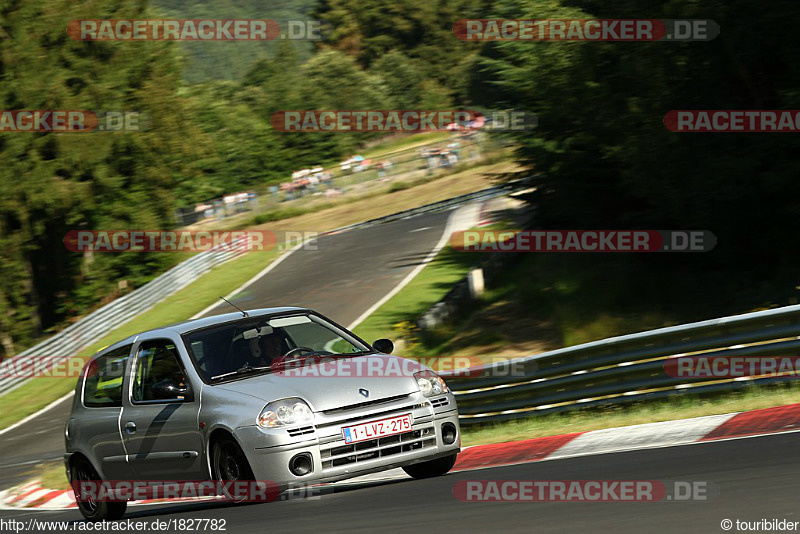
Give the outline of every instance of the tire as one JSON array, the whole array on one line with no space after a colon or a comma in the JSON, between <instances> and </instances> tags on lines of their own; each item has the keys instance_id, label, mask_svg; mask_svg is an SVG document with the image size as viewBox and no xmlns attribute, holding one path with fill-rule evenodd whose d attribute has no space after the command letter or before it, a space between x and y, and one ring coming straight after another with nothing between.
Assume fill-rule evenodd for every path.
<instances>
[{"instance_id":1,"label":"tire","mask_svg":"<svg viewBox=\"0 0 800 534\"><path fill-rule=\"evenodd\" d=\"M216 442L212 450L213 466L213 473L215 480L222 482L231 481L250 481L254 480L254 475L245 454L234 439L230 437L226 437ZM247 499L247 496L237 498L223 490L223 493L227 499L233 502L242 502Z\"/></svg>"},{"instance_id":2,"label":"tire","mask_svg":"<svg viewBox=\"0 0 800 534\"><path fill-rule=\"evenodd\" d=\"M110 502L104 501L96 502L89 499L85 501L79 500L80 495L76 492L76 499L79 510L85 519L91 522L110 521L121 519L126 511L127 506L127 502ZM79 458L71 464L70 473L72 484L87 481L101 482L101 478L89 461L84 458Z\"/></svg>"},{"instance_id":3,"label":"tire","mask_svg":"<svg viewBox=\"0 0 800 534\"><path fill-rule=\"evenodd\" d=\"M402 468L406 473L416 479L423 479L436 477L444 475L452 469L456 461L457 454L453 454L448 456L425 462L410 465Z\"/></svg>"}]
</instances>

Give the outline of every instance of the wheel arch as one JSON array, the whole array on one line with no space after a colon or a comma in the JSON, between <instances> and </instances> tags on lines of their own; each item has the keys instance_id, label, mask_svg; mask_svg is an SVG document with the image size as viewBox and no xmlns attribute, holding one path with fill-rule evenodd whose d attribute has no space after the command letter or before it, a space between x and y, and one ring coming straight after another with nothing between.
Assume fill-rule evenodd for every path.
<instances>
[{"instance_id":1,"label":"wheel arch","mask_svg":"<svg viewBox=\"0 0 800 534\"><path fill-rule=\"evenodd\" d=\"M69 481L72 482L71 478L71 474L73 466L75 465L77 461L84 460L89 463L96 473L100 475L101 479L103 479L104 475L97 465L92 461L88 455L80 451L76 451L71 453L70 453L66 461L66 465L68 474Z\"/></svg>"},{"instance_id":2,"label":"wheel arch","mask_svg":"<svg viewBox=\"0 0 800 534\"><path fill-rule=\"evenodd\" d=\"M209 431L206 443L206 453L205 455L208 471L210 478L214 477L212 458L214 446L220 441L226 438L229 438L236 442L247 458L247 455L242 444L235 434L230 428L223 426L217 426Z\"/></svg>"}]
</instances>

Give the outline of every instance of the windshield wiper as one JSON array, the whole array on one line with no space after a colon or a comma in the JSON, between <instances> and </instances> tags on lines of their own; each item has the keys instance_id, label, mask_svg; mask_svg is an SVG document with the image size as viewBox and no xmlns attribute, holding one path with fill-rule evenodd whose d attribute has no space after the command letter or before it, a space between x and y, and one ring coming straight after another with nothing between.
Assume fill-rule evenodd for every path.
<instances>
[{"instance_id":1,"label":"windshield wiper","mask_svg":"<svg viewBox=\"0 0 800 534\"><path fill-rule=\"evenodd\" d=\"M352 356L359 356L369 354L370 354L374 351L356 351L358 352L340 353L334 353L333 356L345 356L343 357Z\"/></svg>"},{"instance_id":2,"label":"windshield wiper","mask_svg":"<svg viewBox=\"0 0 800 534\"><path fill-rule=\"evenodd\" d=\"M214 380L236 375L245 374L256 371L271 370L273 366L262 366L254 367L248 364L246 364L239 368L239 369L211 377L210 380Z\"/></svg>"}]
</instances>

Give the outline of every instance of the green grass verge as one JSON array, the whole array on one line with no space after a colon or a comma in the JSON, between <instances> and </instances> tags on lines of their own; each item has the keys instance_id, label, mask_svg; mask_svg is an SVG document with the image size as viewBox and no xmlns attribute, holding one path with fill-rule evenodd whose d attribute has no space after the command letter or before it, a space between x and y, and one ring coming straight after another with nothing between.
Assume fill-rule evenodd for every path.
<instances>
[{"instance_id":1,"label":"green grass verge","mask_svg":"<svg viewBox=\"0 0 800 534\"><path fill-rule=\"evenodd\" d=\"M478 259L475 255L458 252L446 245L437 255L409 284L381 306L364 321L354 329L355 333L369 342L379 338L402 336L413 338L408 331L413 323L448 292L457 282L463 278ZM419 347L415 345L401 347L399 351L402 355L412 357L425 355L419 351ZM425 257L416 257L409 260L421 262Z\"/></svg>"}]
</instances>

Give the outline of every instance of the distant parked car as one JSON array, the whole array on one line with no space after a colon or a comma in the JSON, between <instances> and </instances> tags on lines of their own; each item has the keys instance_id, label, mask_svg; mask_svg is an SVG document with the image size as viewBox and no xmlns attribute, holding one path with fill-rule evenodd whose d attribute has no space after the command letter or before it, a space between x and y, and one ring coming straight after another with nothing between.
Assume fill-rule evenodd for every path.
<instances>
[{"instance_id":1,"label":"distant parked car","mask_svg":"<svg viewBox=\"0 0 800 534\"><path fill-rule=\"evenodd\" d=\"M371 345L311 309L288 308L261 309L198 319L141 333L109 346L90 360L77 386L71 415L66 426L66 467L70 482L137 480L159 481L244 480L274 481L280 489L304 482L333 481L398 467L417 479L442 475L452 469L461 446L456 399L436 373L418 363L391 355L394 346L386 338ZM78 506L85 518L96 521L123 516L127 503L94 500L78 496Z\"/></svg>"}]
</instances>

